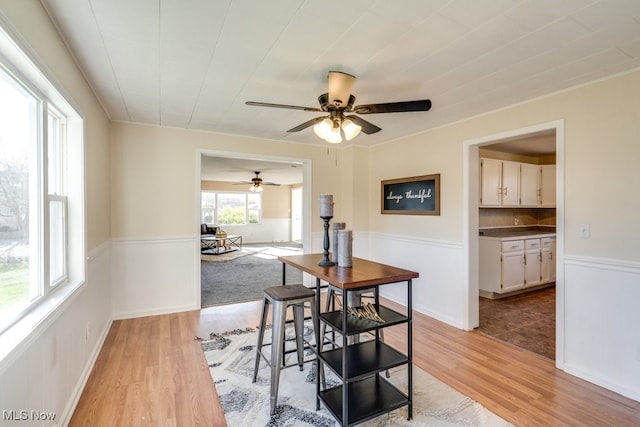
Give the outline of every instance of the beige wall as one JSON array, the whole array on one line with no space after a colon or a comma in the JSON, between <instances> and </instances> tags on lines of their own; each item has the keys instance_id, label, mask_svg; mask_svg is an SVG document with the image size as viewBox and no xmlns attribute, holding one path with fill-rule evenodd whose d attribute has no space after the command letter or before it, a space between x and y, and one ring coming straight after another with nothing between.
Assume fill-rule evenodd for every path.
<instances>
[{"instance_id":1,"label":"beige wall","mask_svg":"<svg viewBox=\"0 0 640 427\"><path fill-rule=\"evenodd\" d=\"M319 212L319 201L317 195L323 193L340 194L340 174L334 155L329 155L325 146L282 142L204 132L114 122L111 127L112 155L112 237L120 239L172 236L191 236L199 232L197 207L199 195L199 177L196 169L200 161L198 154L201 150L252 155L265 155L290 159L306 159L312 161L312 212ZM315 231L321 230L321 220L316 215L312 215L312 226ZM340 215L344 207L336 205L336 215Z\"/></svg>"},{"instance_id":2,"label":"beige wall","mask_svg":"<svg viewBox=\"0 0 640 427\"><path fill-rule=\"evenodd\" d=\"M290 218L291 200L291 186L287 185L275 186L264 185L262 195L262 219L281 218ZM240 191L245 192L249 189L249 184L239 185L232 183L217 181L201 181L201 190L231 191L236 192Z\"/></svg>"},{"instance_id":3,"label":"beige wall","mask_svg":"<svg viewBox=\"0 0 640 427\"><path fill-rule=\"evenodd\" d=\"M634 183L640 181L640 142L640 72L629 74L541 99L378 146L371 150L369 193L377 194L380 180L435 173L441 173L441 217L422 217L382 215L378 213L377 200L370 200L371 230L457 241L462 240L462 146L464 141L560 119L565 119L565 200L566 252L577 255L636 261L640 261L640 229L634 219L640 208L640 198L635 197ZM578 225L584 223L591 224L591 239L577 238Z\"/></svg>"}]
</instances>

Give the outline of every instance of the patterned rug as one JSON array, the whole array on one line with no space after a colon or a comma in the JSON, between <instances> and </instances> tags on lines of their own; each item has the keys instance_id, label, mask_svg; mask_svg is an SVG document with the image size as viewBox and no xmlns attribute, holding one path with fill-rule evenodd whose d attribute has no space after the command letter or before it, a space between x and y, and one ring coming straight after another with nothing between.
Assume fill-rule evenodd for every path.
<instances>
[{"instance_id":1,"label":"patterned rug","mask_svg":"<svg viewBox=\"0 0 640 427\"><path fill-rule=\"evenodd\" d=\"M310 426L331 427L339 425L323 405L319 411L315 410L315 362L305 363L303 372L295 366L281 370L276 413L270 417L269 398L270 371L265 362L261 360L256 384L252 382L256 351L257 332L250 330L239 330L229 333L211 335L211 339L201 342L223 408L228 426L258 427L269 426ZM361 424L368 427L375 426L507 426L511 425L479 404L413 365L413 419L408 422L406 406ZM407 375L405 367L392 370L389 381L405 392ZM337 384L339 380L326 369L327 385ZM287 365L295 362L295 353L287 355ZM312 341L312 329L306 326L305 335ZM286 330L287 340L293 340L293 330ZM313 352L306 352L306 358L313 361ZM265 343L270 341L270 331L266 332ZM268 353L269 346L263 350Z\"/></svg>"}]
</instances>

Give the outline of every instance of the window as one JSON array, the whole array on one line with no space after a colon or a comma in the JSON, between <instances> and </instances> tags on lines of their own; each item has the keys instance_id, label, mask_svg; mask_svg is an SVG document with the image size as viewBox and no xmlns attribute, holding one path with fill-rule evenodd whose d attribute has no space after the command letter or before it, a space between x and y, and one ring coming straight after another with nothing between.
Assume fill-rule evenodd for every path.
<instances>
[{"instance_id":1,"label":"window","mask_svg":"<svg viewBox=\"0 0 640 427\"><path fill-rule=\"evenodd\" d=\"M82 282L84 276L84 174L83 164L82 119L73 109L0 28L0 333L10 326L65 284ZM72 173L74 180L67 179Z\"/></svg>"},{"instance_id":2,"label":"window","mask_svg":"<svg viewBox=\"0 0 640 427\"><path fill-rule=\"evenodd\" d=\"M201 220L203 223L219 225L235 225L256 224L260 223L261 215L261 193L223 192L201 191Z\"/></svg>"}]
</instances>

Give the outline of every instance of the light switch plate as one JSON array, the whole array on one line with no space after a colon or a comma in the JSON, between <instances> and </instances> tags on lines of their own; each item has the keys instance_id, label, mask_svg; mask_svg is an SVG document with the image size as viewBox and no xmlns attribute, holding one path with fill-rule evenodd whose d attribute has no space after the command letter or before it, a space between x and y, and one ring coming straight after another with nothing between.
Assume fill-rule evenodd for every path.
<instances>
[{"instance_id":1,"label":"light switch plate","mask_svg":"<svg viewBox=\"0 0 640 427\"><path fill-rule=\"evenodd\" d=\"M583 238L590 238L590 224L580 224L578 232L578 237Z\"/></svg>"}]
</instances>

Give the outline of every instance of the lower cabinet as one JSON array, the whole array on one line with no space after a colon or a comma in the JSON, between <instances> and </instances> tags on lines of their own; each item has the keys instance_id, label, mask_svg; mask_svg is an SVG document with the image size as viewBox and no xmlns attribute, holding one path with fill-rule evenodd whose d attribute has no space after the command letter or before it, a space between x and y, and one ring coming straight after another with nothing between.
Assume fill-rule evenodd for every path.
<instances>
[{"instance_id":1,"label":"lower cabinet","mask_svg":"<svg viewBox=\"0 0 640 427\"><path fill-rule=\"evenodd\" d=\"M501 263L501 277L499 290L494 291L499 293L506 292L510 292L524 288L525 284L524 246L523 241L502 242Z\"/></svg>"},{"instance_id":2,"label":"lower cabinet","mask_svg":"<svg viewBox=\"0 0 640 427\"><path fill-rule=\"evenodd\" d=\"M541 279L542 283L554 282L556 279L556 263L555 259L556 243L556 238L541 238Z\"/></svg>"},{"instance_id":3,"label":"lower cabinet","mask_svg":"<svg viewBox=\"0 0 640 427\"><path fill-rule=\"evenodd\" d=\"M525 247L525 255L524 259L525 269L524 281L526 286L534 286L542 283L541 278L541 260L540 256L541 252L540 247L540 239L528 239L524 241Z\"/></svg>"},{"instance_id":4,"label":"lower cabinet","mask_svg":"<svg viewBox=\"0 0 640 427\"><path fill-rule=\"evenodd\" d=\"M520 240L504 240L493 238L481 238L479 244L479 290L489 293L502 294L548 283L555 281L555 238L527 238Z\"/></svg>"}]
</instances>

